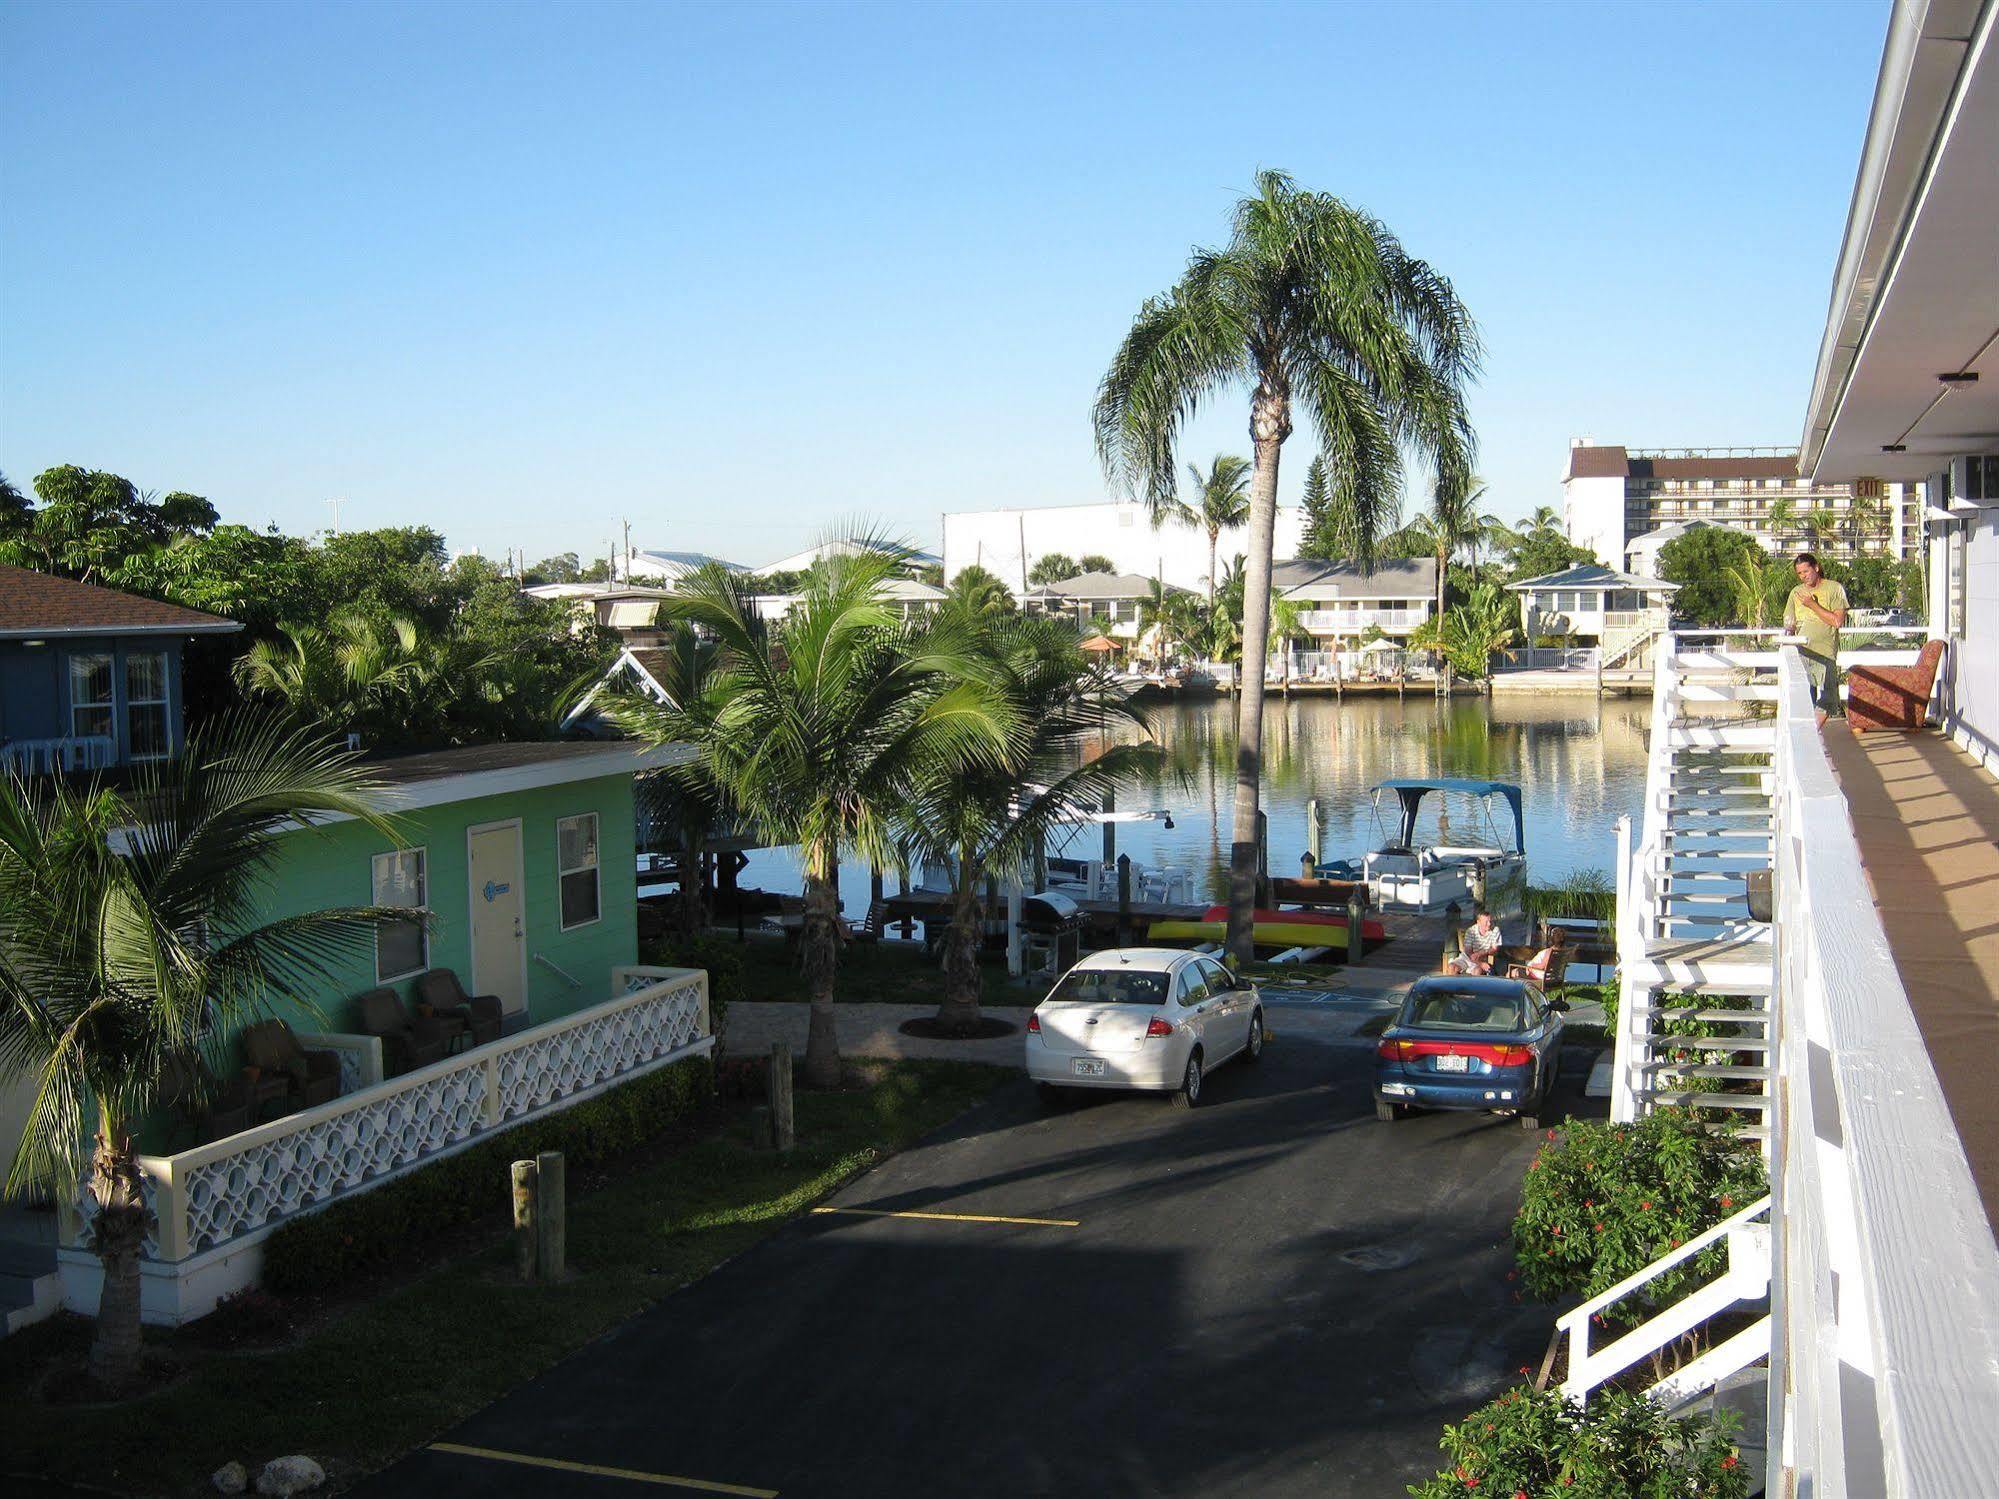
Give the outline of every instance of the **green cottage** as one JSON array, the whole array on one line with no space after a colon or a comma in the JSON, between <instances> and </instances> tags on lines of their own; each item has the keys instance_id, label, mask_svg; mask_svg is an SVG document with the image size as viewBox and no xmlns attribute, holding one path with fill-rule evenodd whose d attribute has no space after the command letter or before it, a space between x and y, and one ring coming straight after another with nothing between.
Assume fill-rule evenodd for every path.
<instances>
[{"instance_id":1,"label":"green cottage","mask_svg":"<svg viewBox=\"0 0 1999 1499\"><path fill-rule=\"evenodd\" d=\"M297 1069L253 1067L246 1034L216 1038L216 1083L235 1112L224 1119L205 1103L154 1122L139 1158L158 1223L141 1266L142 1316L172 1326L206 1315L220 1298L257 1282L265 1240L280 1223L394 1178L527 1119L567 1107L646 1072L704 1055L713 1047L705 972L638 965L634 777L691 752L616 740L479 745L384 760L369 766L400 840L348 818L325 820L287 833L256 912L260 922L333 906L409 907L410 921L386 924L343 961L312 1006L277 1006L304 1054ZM56 1267L60 1304L93 1315L102 1283L99 1261L83 1244L77 1204L61 1204ZM442 1023L423 982L450 972L488 1025Z\"/></svg>"}]
</instances>

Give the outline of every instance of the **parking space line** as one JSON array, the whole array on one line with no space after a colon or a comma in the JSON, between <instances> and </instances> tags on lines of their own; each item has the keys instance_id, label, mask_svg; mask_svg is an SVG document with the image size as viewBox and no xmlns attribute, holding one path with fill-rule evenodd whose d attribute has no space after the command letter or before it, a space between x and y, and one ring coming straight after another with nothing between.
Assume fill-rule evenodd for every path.
<instances>
[{"instance_id":1,"label":"parking space line","mask_svg":"<svg viewBox=\"0 0 1999 1499\"><path fill-rule=\"evenodd\" d=\"M810 1210L815 1215L850 1215L934 1221L1026 1226L1079 1227L1081 1221L1026 1217L889 1210L820 1206Z\"/></svg>"},{"instance_id":2,"label":"parking space line","mask_svg":"<svg viewBox=\"0 0 1999 1499\"><path fill-rule=\"evenodd\" d=\"M779 1499L777 1491L595 1464L549 1458L447 1442L430 1443L429 1450L448 1454L481 1458L532 1467L691 1490L705 1493L740 1496L744 1499Z\"/></svg>"}]
</instances>

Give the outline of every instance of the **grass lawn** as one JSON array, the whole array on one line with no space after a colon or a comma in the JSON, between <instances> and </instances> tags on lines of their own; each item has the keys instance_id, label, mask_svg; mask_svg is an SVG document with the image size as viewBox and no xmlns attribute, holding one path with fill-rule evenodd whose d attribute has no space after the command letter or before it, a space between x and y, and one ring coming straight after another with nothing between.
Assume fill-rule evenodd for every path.
<instances>
[{"instance_id":1,"label":"grass lawn","mask_svg":"<svg viewBox=\"0 0 1999 1499\"><path fill-rule=\"evenodd\" d=\"M796 1100L800 1147L787 1159L753 1148L740 1111L694 1142L635 1154L607 1182L569 1202L568 1250L575 1277L556 1287L525 1287L512 1279L512 1250L504 1232L480 1237L436 1271L324 1317L291 1343L257 1352L209 1352L186 1330L148 1337L149 1350L184 1367L176 1383L118 1406L49 1406L37 1393L51 1362L74 1358L89 1341L90 1323L65 1316L0 1343L0 1469L146 1495L209 1493L208 1476L232 1457L251 1466L287 1452L309 1453L349 1481L413 1448L754 1243L836 1187L942 1125L1011 1077L1010 1072L957 1062L881 1063L870 1086L832 1094L801 1091Z\"/></svg>"}]
</instances>

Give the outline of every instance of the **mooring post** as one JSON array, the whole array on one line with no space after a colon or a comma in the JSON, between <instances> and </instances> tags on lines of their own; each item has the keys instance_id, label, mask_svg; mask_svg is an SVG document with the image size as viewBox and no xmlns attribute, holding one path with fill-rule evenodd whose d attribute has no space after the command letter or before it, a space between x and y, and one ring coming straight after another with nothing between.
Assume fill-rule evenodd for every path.
<instances>
[{"instance_id":1,"label":"mooring post","mask_svg":"<svg viewBox=\"0 0 1999 1499\"><path fill-rule=\"evenodd\" d=\"M546 1152L538 1155L535 1162L535 1235L538 1278L548 1282L558 1282L564 1274L566 1257L565 1161L561 1152Z\"/></svg>"},{"instance_id":2,"label":"mooring post","mask_svg":"<svg viewBox=\"0 0 1999 1499\"><path fill-rule=\"evenodd\" d=\"M516 1160L511 1166L512 1205L517 1269L521 1279L530 1282L536 1278L537 1254L535 1212L537 1165L535 1160Z\"/></svg>"},{"instance_id":3,"label":"mooring post","mask_svg":"<svg viewBox=\"0 0 1999 1499\"><path fill-rule=\"evenodd\" d=\"M795 1146L795 1131L791 1048L787 1042L779 1041L773 1043L768 1074L768 1094L771 1110L773 1143L779 1154L788 1152Z\"/></svg>"},{"instance_id":4,"label":"mooring post","mask_svg":"<svg viewBox=\"0 0 1999 1499\"><path fill-rule=\"evenodd\" d=\"M1364 914L1365 908L1364 887L1356 887L1349 895L1347 906L1347 947L1349 964L1358 964L1364 956Z\"/></svg>"},{"instance_id":5,"label":"mooring post","mask_svg":"<svg viewBox=\"0 0 1999 1499\"><path fill-rule=\"evenodd\" d=\"M1128 855L1118 855L1116 861L1118 913L1117 918L1117 945L1122 948L1129 945L1131 924L1131 862Z\"/></svg>"}]
</instances>

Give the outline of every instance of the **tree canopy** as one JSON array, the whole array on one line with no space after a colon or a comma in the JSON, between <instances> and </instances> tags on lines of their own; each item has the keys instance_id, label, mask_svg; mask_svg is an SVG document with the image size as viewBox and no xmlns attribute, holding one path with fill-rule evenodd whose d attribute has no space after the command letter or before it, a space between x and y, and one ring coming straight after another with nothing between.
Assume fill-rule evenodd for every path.
<instances>
[{"instance_id":1,"label":"tree canopy","mask_svg":"<svg viewBox=\"0 0 1999 1499\"><path fill-rule=\"evenodd\" d=\"M1668 541L1659 551L1660 577L1681 586L1674 598L1674 612L1698 627L1715 628L1745 624L1738 590L1728 581L1731 569L1740 577L1752 571L1760 577L1768 555L1749 534L1719 526L1702 526Z\"/></svg>"}]
</instances>

